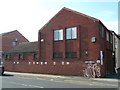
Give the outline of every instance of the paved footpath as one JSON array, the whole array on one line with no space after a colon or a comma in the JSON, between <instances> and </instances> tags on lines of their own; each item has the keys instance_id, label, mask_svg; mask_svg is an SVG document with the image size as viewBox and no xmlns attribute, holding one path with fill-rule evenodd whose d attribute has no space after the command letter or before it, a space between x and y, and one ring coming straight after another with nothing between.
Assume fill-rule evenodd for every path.
<instances>
[{"instance_id":1,"label":"paved footpath","mask_svg":"<svg viewBox=\"0 0 120 90\"><path fill-rule=\"evenodd\" d=\"M85 81L90 82L88 81L92 82L90 81L98 82L109 83L113 84L111 83L116 84L118 84L119 79L118 81L118 79L104 78L88 78L76 76L65 76L55 75L41 74L37 74L25 73L11 72L5 72L5 75L13 75L21 77L29 77L33 78L33 77L37 78L50 79L58 80L71 81L77 81L75 82L81 81Z\"/></svg>"}]
</instances>

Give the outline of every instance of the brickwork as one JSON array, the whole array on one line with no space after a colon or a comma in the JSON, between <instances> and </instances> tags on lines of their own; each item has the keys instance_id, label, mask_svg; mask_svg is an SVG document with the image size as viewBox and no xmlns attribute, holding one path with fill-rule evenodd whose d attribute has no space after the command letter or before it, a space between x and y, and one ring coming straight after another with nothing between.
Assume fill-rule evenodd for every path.
<instances>
[{"instance_id":1,"label":"brickwork","mask_svg":"<svg viewBox=\"0 0 120 90\"><path fill-rule=\"evenodd\" d=\"M6 69L7 71L20 72L36 73L49 74L64 75L78 75L83 76L82 73L83 72L79 69L83 67L81 66L79 66L83 63L79 61L80 62L50 62L52 61L45 63L47 62L37 62L31 61L33 62L27 62L23 61L23 62L17 61L13 62L9 61L11 62L6 62L6 66L7 64ZM17 63L19 62L19 64Z\"/></svg>"},{"instance_id":2,"label":"brickwork","mask_svg":"<svg viewBox=\"0 0 120 90\"><path fill-rule=\"evenodd\" d=\"M29 42L23 35L16 30L14 31L13 31L6 33L2 35L2 51L6 51L12 48L13 48L12 42L13 44L14 40L15 42L17 38L17 44L24 42Z\"/></svg>"},{"instance_id":3,"label":"brickwork","mask_svg":"<svg viewBox=\"0 0 120 90\"><path fill-rule=\"evenodd\" d=\"M112 73L114 68L114 66L112 60L112 44L106 41L106 32L104 38L101 37L100 25L101 27L102 25L105 29L104 33L105 32L108 31L110 35L111 34L108 30L102 23L101 21L93 18L76 12L67 9L63 9L51 19L39 32L39 54L39 61L42 61L44 57L45 61L49 61L51 60L55 61L56 59L53 58L53 52L58 50L59 51L63 52L63 56L65 56L61 59L57 59L60 61L67 61L67 60L71 62L81 62L83 63L88 60L89 62L89 60L97 62L100 58L100 51L102 51L104 55L103 60L103 65L100 65L101 69L101 72L103 76L107 73ZM66 34L65 29L69 27L77 27L77 39L75 40L66 40L65 35L66 37ZM53 37L54 39L53 30L63 29L63 41L54 42ZM75 59L68 59L64 57L66 57L66 53L64 53L68 51L77 52L77 58ZM96 41L94 43L91 41L92 37L95 37ZM81 67L78 67L81 72L82 70L82 65L80 64ZM44 42L41 42L40 40L44 38ZM111 68L107 66L107 65L111 64ZM73 63L73 67L75 67L75 66ZM108 61L109 59L110 61L110 62Z\"/></svg>"},{"instance_id":4,"label":"brickwork","mask_svg":"<svg viewBox=\"0 0 120 90\"><path fill-rule=\"evenodd\" d=\"M86 64L84 63L87 61L93 61L98 64L99 67L100 65L100 69L101 77L102 77L106 75L106 73L113 73L114 66L112 60L112 43L106 41L106 34L103 35L105 35L103 39L101 36L100 26L101 28L101 26L105 28L104 32L109 31L102 23L100 20L93 18L88 16L66 8L64 8L59 12L44 26L39 30L38 37L38 50L39 54L38 61L36 62L33 60L31 55L27 55L27 59L26 57L25 60L19 60L16 58L15 58L11 61L6 61L6 70L9 71L25 72L34 73L54 74L67 75L74 75L83 76L83 70ZM71 40L66 40L66 28L70 28L68 27L77 27L77 39ZM54 41L54 30L60 30L58 29L63 29L63 40L61 41ZM66 52L75 52L77 53L77 57L75 58L66 58L67 55ZM63 57L61 58L54 58L53 55L54 52L62 52ZM102 62L97 63L97 61L101 59L100 52L101 51L102 51L103 57L103 64L100 63ZM95 39L95 41L93 43L91 39ZM111 34L111 32L108 33Z\"/></svg>"}]
</instances>

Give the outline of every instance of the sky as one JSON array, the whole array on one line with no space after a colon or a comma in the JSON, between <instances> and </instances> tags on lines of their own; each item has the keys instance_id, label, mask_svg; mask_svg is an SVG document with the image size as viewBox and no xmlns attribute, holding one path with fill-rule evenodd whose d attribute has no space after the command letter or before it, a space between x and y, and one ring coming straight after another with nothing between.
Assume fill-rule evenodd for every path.
<instances>
[{"instance_id":1,"label":"sky","mask_svg":"<svg viewBox=\"0 0 120 90\"><path fill-rule=\"evenodd\" d=\"M52 17L64 7L70 8L71 9L85 14L96 18L102 21L105 26L109 29L115 31L118 35L118 0L0 0L0 33L8 32L10 31L17 30L26 37L29 41L33 42L38 40L38 33L39 29L43 27ZM120 31L119 32L120 34Z\"/></svg>"}]
</instances>

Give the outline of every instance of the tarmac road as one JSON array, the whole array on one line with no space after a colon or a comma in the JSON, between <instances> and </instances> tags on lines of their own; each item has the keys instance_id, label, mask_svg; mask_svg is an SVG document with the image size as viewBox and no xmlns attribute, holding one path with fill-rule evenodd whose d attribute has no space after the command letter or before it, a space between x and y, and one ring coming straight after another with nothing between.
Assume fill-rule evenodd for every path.
<instances>
[{"instance_id":1,"label":"tarmac road","mask_svg":"<svg viewBox=\"0 0 120 90\"><path fill-rule=\"evenodd\" d=\"M103 80L95 79L88 79L77 77L73 77L59 76L49 75L33 74L17 73L8 72L3 76L2 77L2 88L108 88L110 89L114 88L118 88L118 84L117 80L113 80L113 81L109 79L110 80L101 79ZM104 89L100 89L102 90Z\"/></svg>"}]
</instances>

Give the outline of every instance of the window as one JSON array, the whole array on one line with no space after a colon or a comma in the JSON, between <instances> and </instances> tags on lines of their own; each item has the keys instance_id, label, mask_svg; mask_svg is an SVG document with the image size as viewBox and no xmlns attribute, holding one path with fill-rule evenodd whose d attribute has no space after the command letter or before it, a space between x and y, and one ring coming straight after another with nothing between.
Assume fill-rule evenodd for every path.
<instances>
[{"instance_id":1,"label":"window","mask_svg":"<svg viewBox=\"0 0 120 90\"><path fill-rule=\"evenodd\" d=\"M63 53L61 52L54 52L53 55L54 58L62 58L63 57Z\"/></svg>"},{"instance_id":2,"label":"window","mask_svg":"<svg viewBox=\"0 0 120 90\"><path fill-rule=\"evenodd\" d=\"M9 55L8 53L6 56L5 54L5 59L10 59L11 57L10 53Z\"/></svg>"},{"instance_id":3,"label":"window","mask_svg":"<svg viewBox=\"0 0 120 90\"><path fill-rule=\"evenodd\" d=\"M77 52L67 52L66 54L66 58L77 58Z\"/></svg>"},{"instance_id":4,"label":"window","mask_svg":"<svg viewBox=\"0 0 120 90\"><path fill-rule=\"evenodd\" d=\"M115 43L114 41L115 45L115 49L119 48L116 46L118 46L118 42L116 38L115 39Z\"/></svg>"},{"instance_id":5,"label":"window","mask_svg":"<svg viewBox=\"0 0 120 90\"><path fill-rule=\"evenodd\" d=\"M18 39L16 38L15 37L15 41L12 42L12 46L15 47L18 43Z\"/></svg>"},{"instance_id":6,"label":"window","mask_svg":"<svg viewBox=\"0 0 120 90\"><path fill-rule=\"evenodd\" d=\"M110 35L110 43L114 42L113 41L113 37L111 33Z\"/></svg>"},{"instance_id":7,"label":"window","mask_svg":"<svg viewBox=\"0 0 120 90\"><path fill-rule=\"evenodd\" d=\"M109 33L110 32L106 31L106 40L109 41Z\"/></svg>"},{"instance_id":8,"label":"window","mask_svg":"<svg viewBox=\"0 0 120 90\"><path fill-rule=\"evenodd\" d=\"M104 38L104 27L102 25L101 32L102 38Z\"/></svg>"},{"instance_id":9,"label":"window","mask_svg":"<svg viewBox=\"0 0 120 90\"><path fill-rule=\"evenodd\" d=\"M64 40L63 39L63 29L59 29L61 30L54 30L54 41Z\"/></svg>"},{"instance_id":10,"label":"window","mask_svg":"<svg viewBox=\"0 0 120 90\"><path fill-rule=\"evenodd\" d=\"M71 27L73 28L67 28L66 31L66 39L76 39L77 37L77 28L75 27Z\"/></svg>"},{"instance_id":11,"label":"window","mask_svg":"<svg viewBox=\"0 0 120 90\"><path fill-rule=\"evenodd\" d=\"M12 45L14 48L17 44L17 42L15 40L13 43L12 41Z\"/></svg>"},{"instance_id":12,"label":"window","mask_svg":"<svg viewBox=\"0 0 120 90\"><path fill-rule=\"evenodd\" d=\"M24 55L23 54L19 54L19 59L24 59Z\"/></svg>"},{"instance_id":13,"label":"window","mask_svg":"<svg viewBox=\"0 0 120 90\"><path fill-rule=\"evenodd\" d=\"M66 39L71 39L71 29L69 28L67 29L66 30Z\"/></svg>"},{"instance_id":14,"label":"window","mask_svg":"<svg viewBox=\"0 0 120 90\"><path fill-rule=\"evenodd\" d=\"M36 53L33 54L33 59L36 59L34 60L38 59L38 54Z\"/></svg>"}]
</instances>

